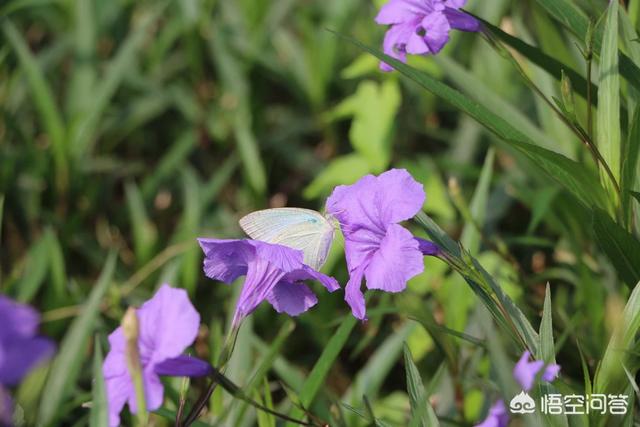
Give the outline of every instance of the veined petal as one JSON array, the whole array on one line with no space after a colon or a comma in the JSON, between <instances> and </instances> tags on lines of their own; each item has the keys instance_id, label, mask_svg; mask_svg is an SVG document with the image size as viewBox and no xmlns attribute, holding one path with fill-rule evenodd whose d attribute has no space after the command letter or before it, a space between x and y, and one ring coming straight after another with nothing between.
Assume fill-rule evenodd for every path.
<instances>
[{"instance_id":1,"label":"veined petal","mask_svg":"<svg viewBox=\"0 0 640 427\"><path fill-rule=\"evenodd\" d=\"M158 375L154 372L152 368L143 369L143 383L146 405L148 411L153 411L161 407L164 399L164 387ZM137 403L135 394L135 390L131 390L132 392L129 396L128 403L131 413L136 414L137 412Z\"/></svg>"},{"instance_id":2,"label":"veined petal","mask_svg":"<svg viewBox=\"0 0 640 427\"><path fill-rule=\"evenodd\" d=\"M478 32L481 28L481 24L477 19L470 15L461 11L456 10L451 8L447 8L443 12L448 20L450 27L458 30L470 32Z\"/></svg>"},{"instance_id":3,"label":"veined petal","mask_svg":"<svg viewBox=\"0 0 640 427\"><path fill-rule=\"evenodd\" d=\"M232 240L199 238L198 241L205 255L204 264L204 270L207 277L227 283L231 283L239 277L246 274L248 262L255 256L255 248L245 240Z\"/></svg>"},{"instance_id":4,"label":"veined petal","mask_svg":"<svg viewBox=\"0 0 640 427\"><path fill-rule=\"evenodd\" d=\"M186 355L181 355L171 359L167 359L159 363L154 366L154 372L159 375L164 376L195 377L199 377L208 375L212 373L213 369L210 364L203 360Z\"/></svg>"},{"instance_id":5,"label":"veined petal","mask_svg":"<svg viewBox=\"0 0 640 427\"><path fill-rule=\"evenodd\" d=\"M432 242L418 237L413 238L418 242L418 246L423 255L432 256L437 256L440 250L436 244Z\"/></svg>"},{"instance_id":6,"label":"veined petal","mask_svg":"<svg viewBox=\"0 0 640 427\"><path fill-rule=\"evenodd\" d=\"M426 31L424 37L424 41L429 48L430 52L434 54L440 52L449 39L449 33L451 26L446 16L443 12L433 12L424 18L421 24Z\"/></svg>"},{"instance_id":7,"label":"veined petal","mask_svg":"<svg viewBox=\"0 0 640 427\"><path fill-rule=\"evenodd\" d=\"M520 384L524 391L529 391L533 386L537 375L544 365L544 361L529 361L530 355L531 355L529 351L525 351L517 363L514 368L513 375L517 382Z\"/></svg>"},{"instance_id":8,"label":"veined petal","mask_svg":"<svg viewBox=\"0 0 640 427\"><path fill-rule=\"evenodd\" d=\"M282 280L276 284L267 296L269 303L273 306L276 311L280 313L284 312L292 316L296 316L306 311L310 308L317 304L317 297L306 285L300 282L290 282Z\"/></svg>"},{"instance_id":9,"label":"veined petal","mask_svg":"<svg viewBox=\"0 0 640 427\"><path fill-rule=\"evenodd\" d=\"M140 327L139 342L140 355L142 359L148 358L152 364L181 355L187 347L193 343L197 335L200 322L200 316L191 303L187 293L184 289L173 288L166 284L161 286L154 296L146 302L137 310L137 314Z\"/></svg>"},{"instance_id":10,"label":"veined petal","mask_svg":"<svg viewBox=\"0 0 640 427\"><path fill-rule=\"evenodd\" d=\"M109 423L110 427L118 427L120 424L120 414L130 396L133 394L135 399L135 393L133 389L133 385L128 375L129 374L105 378L105 384L109 417Z\"/></svg>"},{"instance_id":11,"label":"veined petal","mask_svg":"<svg viewBox=\"0 0 640 427\"><path fill-rule=\"evenodd\" d=\"M244 285L237 303L233 321L234 325L238 325L241 320L253 312L262 301L264 301L271 292L274 286L284 277L285 273L277 266L266 260L259 257L257 257L250 262Z\"/></svg>"},{"instance_id":12,"label":"veined petal","mask_svg":"<svg viewBox=\"0 0 640 427\"><path fill-rule=\"evenodd\" d=\"M390 27L385 34L383 42L383 52L388 55L402 62L406 62L406 46L411 36L415 31L415 27L416 23L410 21L405 23L396 24ZM393 69L392 67L381 61L381 66L384 71L389 71Z\"/></svg>"},{"instance_id":13,"label":"veined petal","mask_svg":"<svg viewBox=\"0 0 640 427\"><path fill-rule=\"evenodd\" d=\"M361 320L366 320L366 309L364 296L361 289L362 281L366 264L350 273L350 278L345 288L345 300L351 308L353 316Z\"/></svg>"},{"instance_id":14,"label":"veined petal","mask_svg":"<svg viewBox=\"0 0 640 427\"><path fill-rule=\"evenodd\" d=\"M419 249L418 243L410 232L399 225L395 224L390 226L378 249L372 256L368 266L365 271L367 288L383 290L389 292L400 292L406 288L406 282L411 278L423 272L424 268L423 256Z\"/></svg>"},{"instance_id":15,"label":"veined petal","mask_svg":"<svg viewBox=\"0 0 640 427\"><path fill-rule=\"evenodd\" d=\"M431 12L432 10L431 0L391 0L382 6L375 19L376 23L385 25L402 23L410 20L415 19L416 15L424 15Z\"/></svg>"},{"instance_id":16,"label":"veined petal","mask_svg":"<svg viewBox=\"0 0 640 427\"><path fill-rule=\"evenodd\" d=\"M414 31L414 33L410 36L406 46L406 53L411 54L424 55L430 53L430 48L425 42L424 37L419 34L418 31Z\"/></svg>"},{"instance_id":17,"label":"veined petal","mask_svg":"<svg viewBox=\"0 0 640 427\"><path fill-rule=\"evenodd\" d=\"M322 284L329 292L333 292L341 288L340 287L336 279L315 270L307 265L303 265L301 269L290 272L283 277L283 281L296 282L310 280L316 280Z\"/></svg>"},{"instance_id":18,"label":"veined petal","mask_svg":"<svg viewBox=\"0 0 640 427\"><path fill-rule=\"evenodd\" d=\"M9 385L17 385L25 375L39 363L53 354L55 347L52 341L43 337L16 337L4 346L2 353L2 360L0 364L0 384Z\"/></svg>"},{"instance_id":19,"label":"veined petal","mask_svg":"<svg viewBox=\"0 0 640 427\"><path fill-rule=\"evenodd\" d=\"M462 8L466 4L466 0L445 0L444 2L446 7L448 8L452 8L457 9Z\"/></svg>"},{"instance_id":20,"label":"veined petal","mask_svg":"<svg viewBox=\"0 0 640 427\"><path fill-rule=\"evenodd\" d=\"M31 307L27 305L16 302L4 295L0 295L0 323L2 327L0 331L0 339L10 336L33 336L37 331L40 320L38 312Z\"/></svg>"},{"instance_id":21,"label":"veined petal","mask_svg":"<svg viewBox=\"0 0 640 427\"><path fill-rule=\"evenodd\" d=\"M509 414L505 404L503 400L498 400L490 409L489 413L486 419L481 423L476 425L475 427L507 427L509 420Z\"/></svg>"},{"instance_id":22,"label":"veined petal","mask_svg":"<svg viewBox=\"0 0 640 427\"><path fill-rule=\"evenodd\" d=\"M549 382L553 381L558 377L560 369L561 369L560 365L556 364L550 364L545 367L545 368L541 378L545 381Z\"/></svg>"},{"instance_id":23,"label":"veined petal","mask_svg":"<svg viewBox=\"0 0 640 427\"><path fill-rule=\"evenodd\" d=\"M405 169L392 169L378 176L366 175L353 185L336 187L327 201L327 211L337 218L345 234L349 234L352 228L364 227L373 230L383 235L388 225L409 219L415 215L423 205L425 198L423 186L414 180Z\"/></svg>"}]
</instances>

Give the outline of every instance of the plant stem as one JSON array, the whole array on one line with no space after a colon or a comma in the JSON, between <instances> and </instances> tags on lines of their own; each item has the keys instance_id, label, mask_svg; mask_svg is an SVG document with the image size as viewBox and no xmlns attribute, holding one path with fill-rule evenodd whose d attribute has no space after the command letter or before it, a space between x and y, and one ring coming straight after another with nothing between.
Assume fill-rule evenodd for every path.
<instances>
[{"instance_id":1,"label":"plant stem","mask_svg":"<svg viewBox=\"0 0 640 427\"><path fill-rule=\"evenodd\" d=\"M123 332L126 342L126 357L127 367L133 383L135 392L137 411L136 417L138 426L145 427L148 425L148 414L144 389L144 385L138 347L139 326L135 308L130 307L125 314L122 321Z\"/></svg>"}]
</instances>

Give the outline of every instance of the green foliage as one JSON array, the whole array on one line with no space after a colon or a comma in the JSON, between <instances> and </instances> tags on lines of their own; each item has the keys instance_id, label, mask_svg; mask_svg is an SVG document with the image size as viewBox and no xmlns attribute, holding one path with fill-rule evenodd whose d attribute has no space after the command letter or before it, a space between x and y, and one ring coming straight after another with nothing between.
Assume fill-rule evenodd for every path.
<instances>
[{"instance_id":1,"label":"green foliage","mask_svg":"<svg viewBox=\"0 0 640 427\"><path fill-rule=\"evenodd\" d=\"M637 393L640 257L640 62L640 1L538 0L534 2L469 0L464 8L484 20L483 34L452 32L449 45L436 56L409 57L406 65L379 53L384 30L372 20L384 0L260 1L171 0L150 2L11 0L0 5L0 180L0 292L37 308L42 314L41 332L57 342L57 355L34 370L11 392L17 404L17 426L107 425L107 404L102 369L107 335L117 327L127 306L139 306L164 281L187 290L201 316L201 332L189 353L216 363L242 282L227 286L205 279L196 237L242 238L237 220L249 211L278 206L297 206L320 210L333 188L394 167L407 168L427 191L424 213L404 225L417 236L435 241L443 249L438 257L425 257L425 272L412 279L402 294L367 293L369 321L360 324L352 316L341 291L331 294L316 289L319 303L306 314L289 320L263 303L242 326L223 378L238 389L218 387L195 426L232 425L238 427L296 425L278 415L344 427L476 425L498 398L507 401L520 391L512 376L513 364L526 348L539 359L562 366L560 380L534 387L531 394ZM190 409L207 381L166 378L164 405L150 415L155 426L173 425L182 397ZM631 406L628 418L523 416L512 422L525 427L631 425L639 410ZM338 235L322 272L335 276L343 286L348 280L342 237ZM379 72L379 59L394 65L394 73ZM124 426L135 420L124 410Z\"/></svg>"}]
</instances>

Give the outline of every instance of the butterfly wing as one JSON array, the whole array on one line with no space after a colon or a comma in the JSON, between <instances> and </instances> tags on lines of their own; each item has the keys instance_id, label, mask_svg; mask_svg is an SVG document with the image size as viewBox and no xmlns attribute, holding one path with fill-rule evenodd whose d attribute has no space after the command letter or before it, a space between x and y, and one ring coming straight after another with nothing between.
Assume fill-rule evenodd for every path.
<instances>
[{"instance_id":1,"label":"butterfly wing","mask_svg":"<svg viewBox=\"0 0 640 427\"><path fill-rule=\"evenodd\" d=\"M253 239L286 246L303 251L305 263L315 269L319 269L325 262L334 237L334 227L323 215L313 210L298 208L274 208L253 212L240 219L239 223L242 229Z\"/></svg>"}]
</instances>

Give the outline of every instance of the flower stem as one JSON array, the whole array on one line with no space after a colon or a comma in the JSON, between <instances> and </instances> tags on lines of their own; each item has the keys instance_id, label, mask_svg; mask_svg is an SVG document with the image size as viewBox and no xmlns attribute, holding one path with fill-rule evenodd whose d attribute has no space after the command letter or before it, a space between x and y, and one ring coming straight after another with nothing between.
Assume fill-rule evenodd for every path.
<instances>
[{"instance_id":1,"label":"flower stem","mask_svg":"<svg viewBox=\"0 0 640 427\"><path fill-rule=\"evenodd\" d=\"M137 414L136 415L137 421L136 426L145 427L149 424L149 417L147 409L142 371L140 360L138 346L139 326L135 308L130 307L125 314L122 320L123 333L126 341L126 357L127 367L133 383L136 397Z\"/></svg>"},{"instance_id":2,"label":"flower stem","mask_svg":"<svg viewBox=\"0 0 640 427\"><path fill-rule=\"evenodd\" d=\"M184 421L176 419L176 425L179 427L188 427L197 419L211 397L219 382L219 378L212 376L209 384L205 391L201 394L193 408L190 411ZM226 365L230 358L233 352L240 327L240 323L236 321L235 316L232 326L227 335L218 360L218 372L223 375L226 369Z\"/></svg>"}]
</instances>

